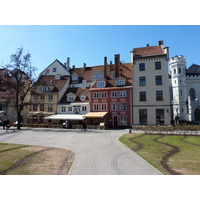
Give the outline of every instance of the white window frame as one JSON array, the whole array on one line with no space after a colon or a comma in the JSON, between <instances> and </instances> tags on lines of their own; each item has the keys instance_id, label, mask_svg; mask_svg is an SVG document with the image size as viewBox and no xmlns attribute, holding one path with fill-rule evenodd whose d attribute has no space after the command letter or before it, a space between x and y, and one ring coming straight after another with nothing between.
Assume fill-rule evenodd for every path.
<instances>
[{"instance_id":1,"label":"white window frame","mask_svg":"<svg viewBox=\"0 0 200 200\"><path fill-rule=\"evenodd\" d=\"M61 112L66 112L66 107L64 106L61 107Z\"/></svg>"},{"instance_id":2,"label":"white window frame","mask_svg":"<svg viewBox=\"0 0 200 200\"><path fill-rule=\"evenodd\" d=\"M72 112L73 111L73 107L71 106L68 107L68 112Z\"/></svg>"},{"instance_id":3,"label":"white window frame","mask_svg":"<svg viewBox=\"0 0 200 200\"><path fill-rule=\"evenodd\" d=\"M126 91L120 91L120 97L126 97Z\"/></svg>"},{"instance_id":4,"label":"white window frame","mask_svg":"<svg viewBox=\"0 0 200 200\"><path fill-rule=\"evenodd\" d=\"M124 82L124 80L117 80L116 82L116 86L121 86L125 85Z\"/></svg>"},{"instance_id":5,"label":"white window frame","mask_svg":"<svg viewBox=\"0 0 200 200\"><path fill-rule=\"evenodd\" d=\"M112 94L112 98L118 97L118 92L117 91L113 91Z\"/></svg>"},{"instance_id":6,"label":"white window frame","mask_svg":"<svg viewBox=\"0 0 200 200\"><path fill-rule=\"evenodd\" d=\"M120 116L120 125L127 125L127 116Z\"/></svg>"},{"instance_id":7,"label":"white window frame","mask_svg":"<svg viewBox=\"0 0 200 200\"><path fill-rule=\"evenodd\" d=\"M101 95L102 98L107 98L107 92L102 92Z\"/></svg>"},{"instance_id":8,"label":"white window frame","mask_svg":"<svg viewBox=\"0 0 200 200\"><path fill-rule=\"evenodd\" d=\"M98 92L94 92L93 95L94 98L99 98L99 93Z\"/></svg>"},{"instance_id":9,"label":"white window frame","mask_svg":"<svg viewBox=\"0 0 200 200\"><path fill-rule=\"evenodd\" d=\"M93 110L95 111L99 111L99 104L98 103L94 103L93 106Z\"/></svg>"},{"instance_id":10,"label":"white window frame","mask_svg":"<svg viewBox=\"0 0 200 200\"><path fill-rule=\"evenodd\" d=\"M53 99L53 95L51 94L48 95L48 100L52 100Z\"/></svg>"},{"instance_id":11,"label":"white window frame","mask_svg":"<svg viewBox=\"0 0 200 200\"><path fill-rule=\"evenodd\" d=\"M119 107L120 109L120 111L126 111L127 109L127 103L120 103ZM124 107L125 104L125 109Z\"/></svg>"},{"instance_id":12,"label":"white window frame","mask_svg":"<svg viewBox=\"0 0 200 200\"><path fill-rule=\"evenodd\" d=\"M117 103L112 103L111 105L112 111L117 111Z\"/></svg>"},{"instance_id":13,"label":"white window frame","mask_svg":"<svg viewBox=\"0 0 200 200\"><path fill-rule=\"evenodd\" d=\"M48 112L52 112L53 108L53 105L52 104L48 104Z\"/></svg>"},{"instance_id":14,"label":"white window frame","mask_svg":"<svg viewBox=\"0 0 200 200\"><path fill-rule=\"evenodd\" d=\"M101 109L102 111L106 111L107 109L107 103L102 103L101 105Z\"/></svg>"},{"instance_id":15,"label":"white window frame","mask_svg":"<svg viewBox=\"0 0 200 200\"><path fill-rule=\"evenodd\" d=\"M87 106L82 106L82 111L87 111Z\"/></svg>"},{"instance_id":16,"label":"white window frame","mask_svg":"<svg viewBox=\"0 0 200 200\"><path fill-rule=\"evenodd\" d=\"M98 81L97 83L97 87L100 88L104 88L105 86L105 81Z\"/></svg>"}]
</instances>

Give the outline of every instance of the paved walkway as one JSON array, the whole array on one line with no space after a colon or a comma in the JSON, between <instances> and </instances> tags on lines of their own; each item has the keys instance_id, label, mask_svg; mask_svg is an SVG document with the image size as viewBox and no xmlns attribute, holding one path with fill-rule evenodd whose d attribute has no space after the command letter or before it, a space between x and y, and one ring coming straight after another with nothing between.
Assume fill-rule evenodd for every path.
<instances>
[{"instance_id":1,"label":"paved walkway","mask_svg":"<svg viewBox=\"0 0 200 200\"><path fill-rule=\"evenodd\" d=\"M162 173L156 169L127 147L120 142L119 142L118 138L129 131L127 130L91 130L85 131L77 130L55 129L40 129L22 128L22 130L17 131L10 130L6 131L1 129L0 132L0 142L7 143L13 143L44 146L63 148L68 149L72 151L77 155L74 162L68 175L161 175Z\"/></svg>"}]
</instances>

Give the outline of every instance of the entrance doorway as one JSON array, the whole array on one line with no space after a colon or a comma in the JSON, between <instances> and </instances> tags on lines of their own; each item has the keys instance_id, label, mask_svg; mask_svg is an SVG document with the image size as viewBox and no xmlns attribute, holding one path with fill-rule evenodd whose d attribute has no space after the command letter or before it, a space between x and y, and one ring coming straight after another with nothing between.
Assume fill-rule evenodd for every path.
<instances>
[{"instance_id":1,"label":"entrance doorway","mask_svg":"<svg viewBox=\"0 0 200 200\"><path fill-rule=\"evenodd\" d=\"M194 113L195 119L195 121L200 121L200 109L198 108L196 108Z\"/></svg>"},{"instance_id":2,"label":"entrance doorway","mask_svg":"<svg viewBox=\"0 0 200 200\"><path fill-rule=\"evenodd\" d=\"M114 116L114 127L117 127L118 125L118 116Z\"/></svg>"},{"instance_id":3,"label":"entrance doorway","mask_svg":"<svg viewBox=\"0 0 200 200\"><path fill-rule=\"evenodd\" d=\"M164 109L156 109L156 121L157 125L164 125Z\"/></svg>"}]
</instances>

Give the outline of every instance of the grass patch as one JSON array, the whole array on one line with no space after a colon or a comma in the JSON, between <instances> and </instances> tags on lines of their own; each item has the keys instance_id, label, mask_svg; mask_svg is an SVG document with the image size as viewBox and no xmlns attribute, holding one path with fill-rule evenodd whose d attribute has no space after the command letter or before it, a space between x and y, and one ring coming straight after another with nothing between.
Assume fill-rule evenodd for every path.
<instances>
[{"instance_id":1,"label":"grass patch","mask_svg":"<svg viewBox=\"0 0 200 200\"><path fill-rule=\"evenodd\" d=\"M179 152L173 156L168 159L167 163L171 169L181 174L190 175L196 175L200 174L200 156L199 158L200 150L200 136L187 136L189 137L181 136L175 136L165 135L161 137L160 135L127 134L122 136L119 140L155 167L159 170L164 174L171 174L162 166L161 162L164 156L168 153L174 149L166 144L169 144L179 148ZM138 143L142 144L142 149L136 150L139 144ZM138 142L136 143L133 142Z\"/></svg>"}]
</instances>

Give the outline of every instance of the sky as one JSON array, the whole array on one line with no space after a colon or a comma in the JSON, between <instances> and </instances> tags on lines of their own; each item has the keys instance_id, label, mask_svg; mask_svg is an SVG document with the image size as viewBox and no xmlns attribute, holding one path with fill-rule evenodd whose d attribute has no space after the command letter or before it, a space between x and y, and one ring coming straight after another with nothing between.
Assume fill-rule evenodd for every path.
<instances>
[{"instance_id":1,"label":"sky","mask_svg":"<svg viewBox=\"0 0 200 200\"><path fill-rule=\"evenodd\" d=\"M114 55L119 54L122 62L126 63L130 62L130 52L133 48L144 47L148 44L151 46L157 45L159 40L164 40L164 45L169 47L170 58L176 55L182 55L186 57L187 67L191 66L194 63L200 65L200 25L0 25L0 64L9 62L9 56L15 53L18 47L23 47L25 53L30 53L32 57L31 56L32 65L38 68L37 75L41 72L53 62L57 59L64 64L67 60L67 57L70 57L70 66L83 67L83 62L88 66L104 65L104 57L107 57L108 63L111 61L114 62Z\"/></svg>"}]
</instances>

